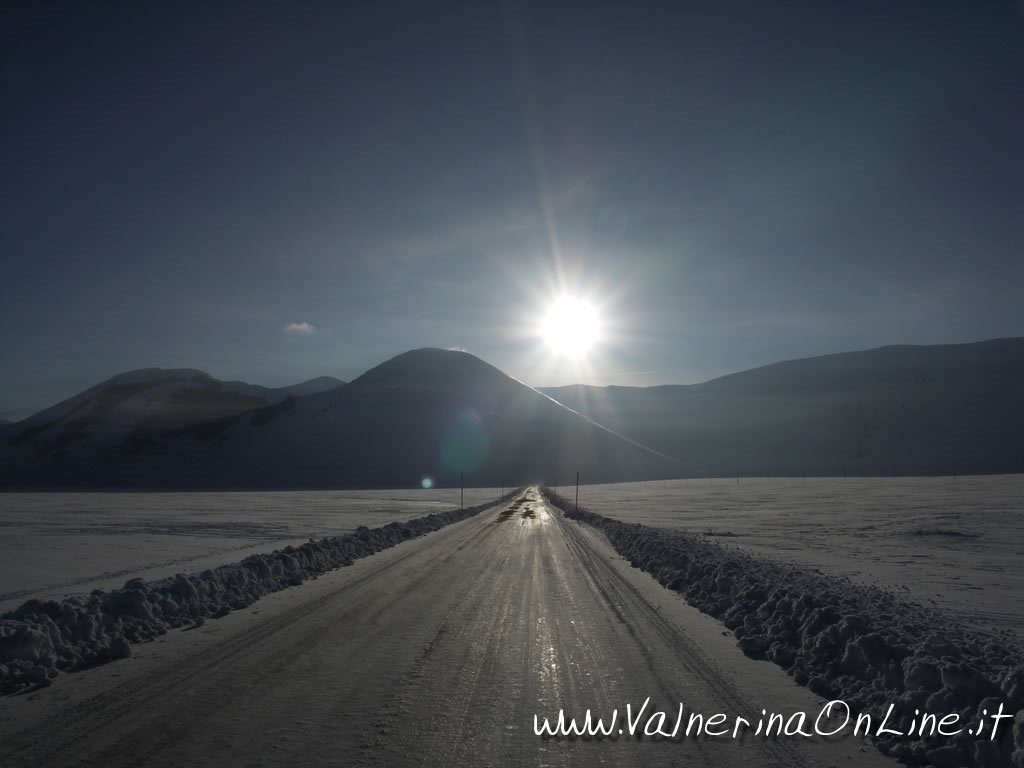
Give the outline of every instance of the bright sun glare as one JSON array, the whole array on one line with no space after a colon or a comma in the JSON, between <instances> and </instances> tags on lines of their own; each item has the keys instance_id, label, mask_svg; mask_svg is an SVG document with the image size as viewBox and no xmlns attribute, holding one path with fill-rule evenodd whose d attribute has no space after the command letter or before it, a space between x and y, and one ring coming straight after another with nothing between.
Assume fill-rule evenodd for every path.
<instances>
[{"instance_id":1,"label":"bright sun glare","mask_svg":"<svg viewBox=\"0 0 1024 768\"><path fill-rule=\"evenodd\" d=\"M575 297L563 296L553 302L547 310L541 323L540 335L553 352L560 355L577 359L585 357L601 339L601 319L596 307L587 301Z\"/></svg>"}]
</instances>

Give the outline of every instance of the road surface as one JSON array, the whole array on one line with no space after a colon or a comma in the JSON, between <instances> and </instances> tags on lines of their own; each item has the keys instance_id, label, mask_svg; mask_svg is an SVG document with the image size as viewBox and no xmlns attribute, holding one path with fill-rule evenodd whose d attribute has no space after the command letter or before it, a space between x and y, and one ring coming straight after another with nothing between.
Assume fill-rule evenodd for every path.
<instances>
[{"instance_id":1,"label":"road surface","mask_svg":"<svg viewBox=\"0 0 1024 768\"><path fill-rule=\"evenodd\" d=\"M618 726L628 731L626 703L635 711L650 697L639 731L654 710L667 710L671 729L680 701L690 711L755 717L763 708L813 709L821 703L770 664L744 659L721 628L621 560L593 530L564 519L533 488L515 502L372 556L308 584L267 597L245 611L137 648L134 658L63 677L49 690L0 701L0 765L7 766L543 766L894 766L875 751L848 739L830 743L799 738L656 738L614 734L609 738L543 738L534 733L534 717L556 719L560 709L581 720L588 708L598 718L619 710Z\"/></svg>"}]
</instances>

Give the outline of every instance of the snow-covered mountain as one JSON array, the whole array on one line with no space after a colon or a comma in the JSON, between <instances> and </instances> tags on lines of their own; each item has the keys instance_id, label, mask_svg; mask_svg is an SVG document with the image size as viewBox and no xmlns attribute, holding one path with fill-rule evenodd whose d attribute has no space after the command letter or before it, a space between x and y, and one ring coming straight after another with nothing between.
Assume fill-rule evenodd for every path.
<instances>
[{"instance_id":1,"label":"snow-covered mountain","mask_svg":"<svg viewBox=\"0 0 1024 768\"><path fill-rule=\"evenodd\" d=\"M235 381L220 381L199 370L150 368L123 373L8 427L4 435L12 459L23 463L34 459L61 462L76 453L92 453L100 449L117 448L127 453L138 452L158 436L187 428L195 424L240 413L282 401L290 395L286 392Z\"/></svg>"},{"instance_id":2,"label":"snow-covered mountain","mask_svg":"<svg viewBox=\"0 0 1024 768\"><path fill-rule=\"evenodd\" d=\"M288 488L409 487L427 479L443 484L498 485L541 480L565 484L579 471L587 482L716 475L928 474L1024 472L1024 339L1004 339L974 344L921 347L902 346L783 362L689 386L532 389L468 353L435 349L414 350L395 357L345 385L328 376L279 390L217 380L199 371L150 369L123 374L16 424L0 428L0 485L13 486Z\"/></svg>"},{"instance_id":3,"label":"snow-covered mountain","mask_svg":"<svg viewBox=\"0 0 1024 768\"><path fill-rule=\"evenodd\" d=\"M547 394L575 410L638 441L681 459L693 475L860 475L1024 472L1024 337L954 345L896 346L780 362L690 386L620 387L573 386L543 389Z\"/></svg>"},{"instance_id":4,"label":"snow-covered mountain","mask_svg":"<svg viewBox=\"0 0 1024 768\"><path fill-rule=\"evenodd\" d=\"M30 486L177 487L407 487L429 481L456 485L464 474L467 484L496 485L543 479L565 483L580 470L586 479L607 481L671 476L679 472L673 461L603 428L468 353L425 348L402 354L347 384L298 397L271 397L263 388L245 389L211 379L195 371L156 372L118 377L21 423L9 443L0 483ZM183 415L181 405L212 405L200 419L195 407Z\"/></svg>"}]
</instances>

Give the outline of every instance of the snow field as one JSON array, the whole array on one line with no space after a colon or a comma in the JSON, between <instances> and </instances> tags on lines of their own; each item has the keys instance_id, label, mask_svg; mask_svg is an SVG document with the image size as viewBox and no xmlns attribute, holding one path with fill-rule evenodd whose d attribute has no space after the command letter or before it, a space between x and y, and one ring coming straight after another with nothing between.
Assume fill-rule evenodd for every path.
<instances>
[{"instance_id":1,"label":"snow field","mask_svg":"<svg viewBox=\"0 0 1024 768\"><path fill-rule=\"evenodd\" d=\"M891 722L905 734L918 713L958 714L962 731L957 736L924 738L896 737L875 740L880 750L909 764L943 766L1024 766L1024 656L1013 632L982 632L888 590L774 561L708 537L617 520L575 507L573 501L545 489L546 497L572 519L594 526L605 534L617 552L702 611L722 621L747 656L770 660L785 669L796 681L826 699L842 699L856 712L865 712L881 719L892 704ZM984 719L989 729L1001 703L1014 718L1013 729L1003 722L1001 739L990 741L988 731L976 736Z\"/></svg>"}]
</instances>

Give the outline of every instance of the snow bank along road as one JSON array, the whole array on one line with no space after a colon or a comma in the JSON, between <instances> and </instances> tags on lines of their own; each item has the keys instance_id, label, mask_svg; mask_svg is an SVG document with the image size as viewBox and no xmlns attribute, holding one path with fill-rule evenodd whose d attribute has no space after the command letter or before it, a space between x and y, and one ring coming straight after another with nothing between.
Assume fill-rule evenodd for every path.
<instances>
[{"instance_id":1,"label":"snow bank along road","mask_svg":"<svg viewBox=\"0 0 1024 768\"><path fill-rule=\"evenodd\" d=\"M664 729L672 729L680 702L690 711L756 720L761 711L816 714L824 700L795 685L777 666L744 658L718 625L618 557L594 529L565 519L532 488L514 501L359 561L304 585L267 596L243 611L136 647L134 657L64 677L53 687L0 700L0 766L213 766L298 765L577 766L879 766L896 764L851 736L843 739L692 737L673 740L654 738L543 738L534 733L534 715L556 719L560 709L581 720L587 710L606 719L618 708L618 725L626 730L625 705L637 711L650 696L639 732L656 709L668 712Z\"/></svg>"}]
</instances>

